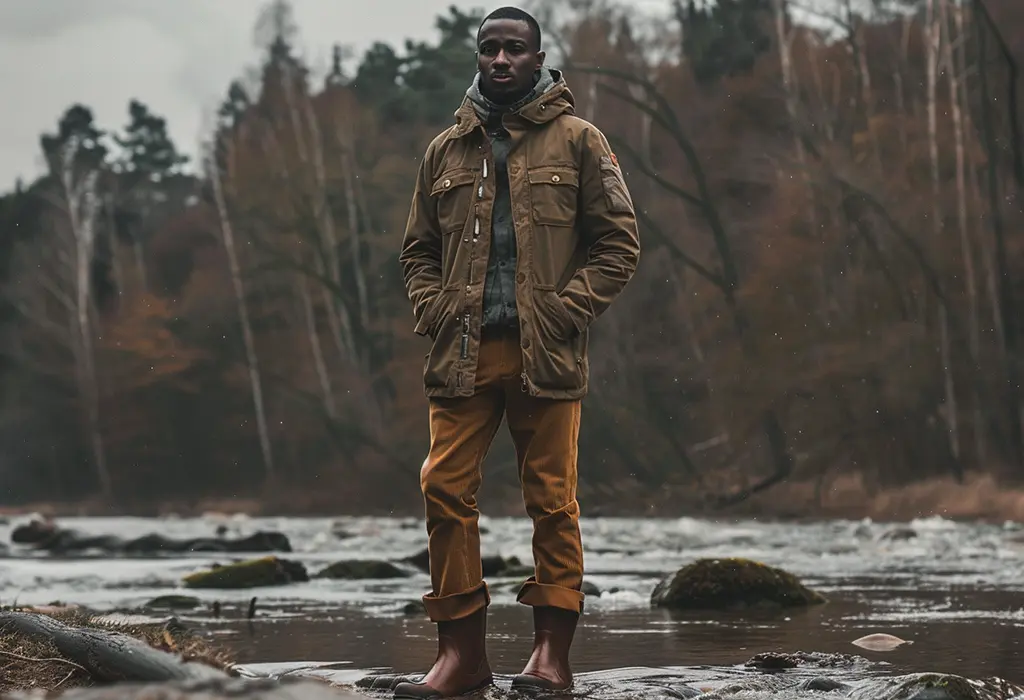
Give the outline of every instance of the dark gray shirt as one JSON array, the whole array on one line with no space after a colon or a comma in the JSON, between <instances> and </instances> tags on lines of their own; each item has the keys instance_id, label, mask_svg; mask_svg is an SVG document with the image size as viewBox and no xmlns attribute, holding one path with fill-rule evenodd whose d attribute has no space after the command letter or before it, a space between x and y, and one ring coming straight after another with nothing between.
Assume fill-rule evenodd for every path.
<instances>
[{"instance_id":1,"label":"dark gray shirt","mask_svg":"<svg viewBox=\"0 0 1024 700\"><path fill-rule=\"evenodd\" d=\"M485 126L492 150L496 190L491 223L491 240L483 299L483 327L518 327L518 319L515 289L515 274L517 259L517 246L512 211L510 189L507 168L507 159L511 144L509 134L501 124L501 113L495 113Z\"/></svg>"}]
</instances>

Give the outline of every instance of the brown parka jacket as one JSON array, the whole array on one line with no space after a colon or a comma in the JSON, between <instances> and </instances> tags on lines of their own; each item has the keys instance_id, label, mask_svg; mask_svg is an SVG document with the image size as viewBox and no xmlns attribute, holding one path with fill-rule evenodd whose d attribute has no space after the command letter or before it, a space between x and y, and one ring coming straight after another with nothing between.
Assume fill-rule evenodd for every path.
<instances>
[{"instance_id":1,"label":"brown parka jacket","mask_svg":"<svg viewBox=\"0 0 1024 700\"><path fill-rule=\"evenodd\" d=\"M635 273L640 249L634 206L616 158L605 136L593 125L574 115L574 99L561 74L553 70L556 85L502 121L512 140L507 166L517 247L516 294L523 364L522 389L534 396L564 399L581 399L588 391L588 343L589 325L609 307ZM420 165L399 260L416 321L415 332L433 339L425 359L424 386L427 397L471 396L474 392L495 185L489 142L476 111L467 98L455 113L457 123L431 140Z\"/></svg>"}]
</instances>

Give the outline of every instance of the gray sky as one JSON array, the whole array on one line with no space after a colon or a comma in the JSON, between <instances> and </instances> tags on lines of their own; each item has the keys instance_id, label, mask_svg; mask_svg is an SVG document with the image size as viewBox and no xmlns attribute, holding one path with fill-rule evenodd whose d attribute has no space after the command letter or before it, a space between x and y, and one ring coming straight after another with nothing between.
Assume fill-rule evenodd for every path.
<instances>
[{"instance_id":1,"label":"gray sky","mask_svg":"<svg viewBox=\"0 0 1024 700\"><path fill-rule=\"evenodd\" d=\"M10 189L19 175L28 182L43 171L38 146L41 132L53 130L61 113L75 101L91 107L101 128L122 128L127 122L127 102L135 96L168 120L172 136L181 150L192 155L230 81L259 60L253 30L264 0L0 0L0 94L7 95L0 132L0 192ZM490 8L505 3L468 0L291 0L300 32L299 42L308 61L317 69L328 64L334 42L350 45L359 55L373 41L382 40L400 47L405 38L433 39L433 19L450 5Z\"/></svg>"}]
</instances>

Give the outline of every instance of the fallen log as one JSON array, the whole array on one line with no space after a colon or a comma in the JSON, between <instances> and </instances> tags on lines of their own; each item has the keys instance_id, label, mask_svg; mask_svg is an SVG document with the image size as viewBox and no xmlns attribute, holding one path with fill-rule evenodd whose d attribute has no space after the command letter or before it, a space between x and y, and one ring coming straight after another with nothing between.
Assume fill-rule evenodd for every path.
<instances>
[{"instance_id":1,"label":"fallen log","mask_svg":"<svg viewBox=\"0 0 1024 700\"><path fill-rule=\"evenodd\" d=\"M76 618L69 614L67 619L84 624L69 624L47 614L17 611L1 611L0 617L0 655L4 660L5 673L2 680L7 689L17 689L19 681L12 665L15 661L34 684L41 673L31 668L57 665L68 674L55 686L67 685L69 680L78 685L127 681L174 681L224 679L231 676L227 664L214 657L197 641L194 646L181 646L170 626L157 627L148 633L168 650L121 631L100 625L88 626L88 618Z\"/></svg>"},{"instance_id":2,"label":"fallen log","mask_svg":"<svg viewBox=\"0 0 1024 700\"><path fill-rule=\"evenodd\" d=\"M364 700L369 697L319 681L283 678L279 680L230 678L155 684L145 684L129 683L68 690L58 696L62 700L225 700L229 698L245 700ZM39 695L26 691L0 695L1 700L39 700Z\"/></svg>"}]
</instances>

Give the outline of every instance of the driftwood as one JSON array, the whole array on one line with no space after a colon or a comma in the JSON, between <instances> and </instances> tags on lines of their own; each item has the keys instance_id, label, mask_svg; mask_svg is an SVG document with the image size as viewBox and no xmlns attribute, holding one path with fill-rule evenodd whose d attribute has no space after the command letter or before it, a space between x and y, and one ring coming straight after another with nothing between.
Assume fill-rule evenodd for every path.
<instances>
[{"instance_id":1,"label":"driftwood","mask_svg":"<svg viewBox=\"0 0 1024 700\"><path fill-rule=\"evenodd\" d=\"M175 681L225 679L230 676L227 672L201 662L188 661L177 655L152 647L143 641L112 629L71 626L45 614L21 612L0 612L0 636L12 636L50 644L70 667L78 667L86 673L92 681L100 683L122 681Z\"/></svg>"},{"instance_id":2,"label":"driftwood","mask_svg":"<svg viewBox=\"0 0 1024 700\"><path fill-rule=\"evenodd\" d=\"M69 690L59 696L63 700L225 700L229 698L238 698L246 700L365 700L368 696L362 695L315 680L283 679L279 680L231 678L155 684L127 683ZM0 695L1 700L35 700L43 696L29 691Z\"/></svg>"}]
</instances>

